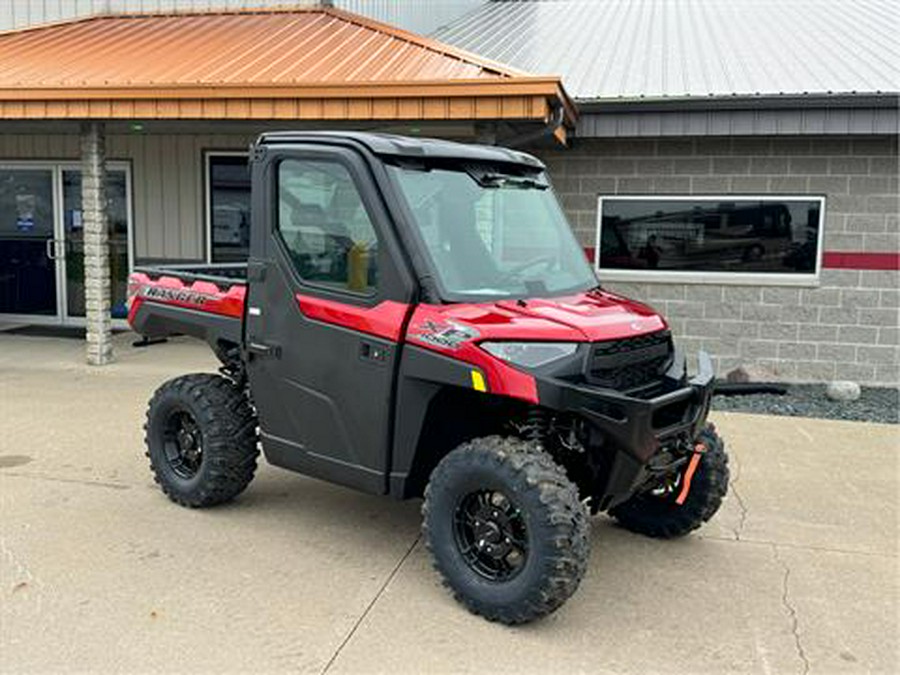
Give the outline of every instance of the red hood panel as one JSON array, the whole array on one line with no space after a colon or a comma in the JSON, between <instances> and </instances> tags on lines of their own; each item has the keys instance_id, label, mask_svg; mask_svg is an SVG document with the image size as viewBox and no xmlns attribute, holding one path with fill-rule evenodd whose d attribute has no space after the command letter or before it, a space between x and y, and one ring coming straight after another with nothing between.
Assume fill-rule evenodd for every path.
<instances>
[{"instance_id":1,"label":"red hood panel","mask_svg":"<svg viewBox=\"0 0 900 675\"><path fill-rule=\"evenodd\" d=\"M488 391L538 403L538 397L534 377L489 354L477 346L478 342L490 340L591 342L629 337L656 331L666 327L665 321L649 307L606 292L594 292L550 299L488 303L437 305L420 304L415 309L407 329L406 340L421 347L440 352L478 368L487 380Z\"/></svg>"},{"instance_id":2,"label":"red hood panel","mask_svg":"<svg viewBox=\"0 0 900 675\"><path fill-rule=\"evenodd\" d=\"M455 321L478 330L478 341L489 339L512 340L595 341L618 339L656 331L668 327L663 318L647 306L610 293L594 291L565 297L520 301L501 301L494 303L460 304L438 306L421 304L410 326L410 333L414 335L419 329L418 325L423 319Z\"/></svg>"},{"instance_id":3,"label":"red hood panel","mask_svg":"<svg viewBox=\"0 0 900 675\"><path fill-rule=\"evenodd\" d=\"M594 291L560 298L530 300L523 304L512 301L503 301L496 304L510 311L569 327L583 334L582 340L593 341L616 339L652 332L666 328L665 320L653 310L647 306L610 293Z\"/></svg>"}]
</instances>

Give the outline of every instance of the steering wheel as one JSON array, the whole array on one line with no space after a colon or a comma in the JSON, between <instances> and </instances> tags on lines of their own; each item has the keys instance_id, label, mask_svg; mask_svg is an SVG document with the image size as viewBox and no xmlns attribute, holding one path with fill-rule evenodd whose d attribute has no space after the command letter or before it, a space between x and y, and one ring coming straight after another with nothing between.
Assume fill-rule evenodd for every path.
<instances>
[{"instance_id":1,"label":"steering wheel","mask_svg":"<svg viewBox=\"0 0 900 675\"><path fill-rule=\"evenodd\" d=\"M525 270L541 264L548 266L557 260L557 254L544 254L546 255L539 256L515 265L504 272L504 276L513 276Z\"/></svg>"}]
</instances>

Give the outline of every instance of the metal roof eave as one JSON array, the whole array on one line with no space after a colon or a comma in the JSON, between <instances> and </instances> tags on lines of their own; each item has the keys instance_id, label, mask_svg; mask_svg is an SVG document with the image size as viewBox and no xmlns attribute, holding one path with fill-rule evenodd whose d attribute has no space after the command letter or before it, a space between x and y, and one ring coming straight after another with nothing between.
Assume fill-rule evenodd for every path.
<instances>
[{"instance_id":1,"label":"metal roof eave","mask_svg":"<svg viewBox=\"0 0 900 675\"><path fill-rule=\"evenodd\" d=\"M584 99L574 99L581 114L603 113L708 111L813 109L830 108L900 108L900 92L841 92L835 93L732 95L727 96L643 97L627 97Z\"/></svg>"}]
</instances>

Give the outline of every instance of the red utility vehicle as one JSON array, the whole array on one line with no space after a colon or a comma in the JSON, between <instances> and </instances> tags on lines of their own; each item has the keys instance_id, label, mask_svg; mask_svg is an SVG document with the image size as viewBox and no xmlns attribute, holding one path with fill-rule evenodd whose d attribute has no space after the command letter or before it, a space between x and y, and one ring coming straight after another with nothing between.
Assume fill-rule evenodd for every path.
<instances>
[{"instance_id":1,"label":"red utility vehicle","mask_svg":"<svg viewBox=\"0 0 900 675\"><path fill-rule=\"evenodd\" d=\"M576 589L588 563L588 514L606 510L626 528L657 537L683 536L715 514L728 487L727 459L722 442L707 421L713 375L709 357L699 354L699 373L691 378L663 318L646 306L603 290L574 238L537 158L514 150L374 134L288 132L264 134L252 148L252 218L248 265L140 268L129 278L130 322L136 331L151 338L185 333L207 341L222 362L220 374L186 375L163 384L150 401L146 426L147 453L157 481L172 500L195 508L234 499L252 479L260 447L270 463L365 491L404 499L424 496L424 540L445 583L471 611L505 623L522 623L556 610Z\"/></svg>"}]
</instances>

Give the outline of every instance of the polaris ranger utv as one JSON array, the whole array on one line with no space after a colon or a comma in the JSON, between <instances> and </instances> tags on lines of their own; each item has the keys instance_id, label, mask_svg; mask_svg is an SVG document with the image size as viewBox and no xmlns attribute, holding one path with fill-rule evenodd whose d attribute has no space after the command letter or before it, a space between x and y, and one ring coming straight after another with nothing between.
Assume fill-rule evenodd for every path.
<instances>
[{"instance_id":1,"label":"polaris ranger utv","mask_svg":"<svg viewBox=\"0 0 900 675\"><path fill-rule=\"evenodd\" d=\"M585 571L589 553L588 514L605 511L630 530L659 538L692 532L718 510L728 485L727 456L713 426L706 423L713 377L709 356L698 355L698 375L688 377L684 356L675 349L665 320L651 309L602 289L560 210L541 163L530 155L505 149L375 134L286 132L263 134L251 149L252 211L248 265L139 268L129 279L129 320L136 332L152 338L185 333L207 341L223 364L219 374L190 374L164 383L150 401L145 430L151 468L164 493L182 506L205 507L232 500L252 481L260 446L269 463L357 489L401 499L424 497L423 537L436 568L457 599L476 614L508 624L528 622L556 610L575 591Z\"/></svg>"}]
</instances>

